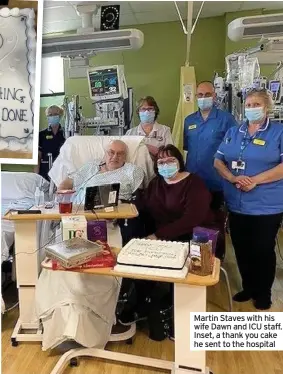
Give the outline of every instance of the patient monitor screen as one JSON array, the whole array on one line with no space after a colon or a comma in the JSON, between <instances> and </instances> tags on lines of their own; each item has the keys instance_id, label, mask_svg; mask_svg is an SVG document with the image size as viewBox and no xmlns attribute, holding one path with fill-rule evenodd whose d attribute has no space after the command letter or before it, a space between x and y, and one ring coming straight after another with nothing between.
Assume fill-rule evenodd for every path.
<instances>
[{"instance_id":1,"label":"patient monitor screen","mask_svg":"<svg viewBox=\"0 0 283 374\"><path fill-rule=\"evenodd\" d=\"M110 69L97 70L89 73L89 79L91 92L92 96L108 96L115 95L119 94L119 82L117 68L108 68Z\"/></svg>"}]
</instances>

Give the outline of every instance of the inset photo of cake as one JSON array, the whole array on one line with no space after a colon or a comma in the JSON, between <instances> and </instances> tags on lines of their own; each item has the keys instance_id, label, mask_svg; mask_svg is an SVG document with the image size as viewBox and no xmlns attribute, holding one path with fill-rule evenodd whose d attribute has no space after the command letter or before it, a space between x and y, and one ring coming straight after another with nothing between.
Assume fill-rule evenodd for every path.
<instances>
[{"instance_id":1,"label":"inset photo of cake","mask_svg":"<svg viewBox=\"0 0 283 374\"><path fill-rule=\"evenodd\" d=\"M0 5L0 163L13 164L35 164L38 156L39 107L40 93L40 89L36 90L36 80L40 81L40 66L38 67L36 61L36 51L38 46L37 42L42 34L42 26L37 29L38 21L38 1L12 1L6 1L7 5ZM39 65L42 59L39 59Z\"/></svg>"}]
</instances>

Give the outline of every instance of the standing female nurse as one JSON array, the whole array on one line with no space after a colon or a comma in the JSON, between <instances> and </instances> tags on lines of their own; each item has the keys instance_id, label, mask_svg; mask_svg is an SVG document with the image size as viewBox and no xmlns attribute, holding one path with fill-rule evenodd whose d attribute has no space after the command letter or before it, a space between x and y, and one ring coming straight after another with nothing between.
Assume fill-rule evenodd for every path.
<instances>
[{"instance_id":1,"label":"standing female nurse","mask_svg":"<svg viewBox=\"0 0 283 374\"><path fill-rule=\"evenodd\" d=\"M275 277L276 263L275 244L276 236L282 220L283 204L283 128L282 124L269 121L268 112L272 105L272 99L266 90L252 90L247 96L245 103L245 115L248 121L241 126L229 129L215 156L215 166L219 173L224 179L224 195L230 214L230 232L242 281L242 291L233 296L235 301L242 302L253 299L254 306L258 309L265 310L271 308L271 290Z\"/></svg>"},{"instance_id":2,"label":"standing female nurse","mask_svg":"<svg viewBox=\"0 0 283 374\"><path fill-rule=\"evenodd\" d=\"M60 124L60 120L64 113L63 109L55 105L53 105L46 109L46 113L48 125L49 127L39 132L39 149L38 164L35 168L35 172L39 174L46 179L49 180L48 172L49 172L50 165L49 164L51 160L52 164L58 156L61 148L65 141L65 138L63 130Z\"/></svg>"},{"instance_id":3,"label":"standing female nurse","mask_svg":"<svg viewBox=\"0 0 283 374\"><path fill-rule=\"evenodd\" d=\"M159 108L154 98L150 96L147 96L139 100L137 107L137 114L139 115L140 123L138 126L131 129L127 131L126 135L136 135L145 136L145 142L152 157L154 157L157 155L159 147L168 145L169 144L173 144L170 127L163 125L156 122L158 116L160 112Z\"/></svg>"}]
</instances>

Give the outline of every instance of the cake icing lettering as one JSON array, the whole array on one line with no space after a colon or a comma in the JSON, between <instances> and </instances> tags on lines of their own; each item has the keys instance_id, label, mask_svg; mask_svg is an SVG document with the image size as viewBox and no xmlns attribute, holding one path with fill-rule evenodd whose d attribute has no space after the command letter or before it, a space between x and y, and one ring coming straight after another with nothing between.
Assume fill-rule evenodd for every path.
<instances>
[{"instance_id":1,"label":"cake icing lettering","mask_svg":"<svg viewBox=\"0 0 283 374\"><path fill-rule=\"evenodd\" d=\"M15 100L21 102L19 103L24 103L25 96L23 96L23 89L19 88L18 89L14 88L10 88L2 87L0 85L0 100Z\"/></svg>"},{"instance_id":2,"label":"cake icing lettering","mask_svg":"<svg viewBox=\"0 0 283 374\"><path fill-rule=\"evenodd\" d=\"M157 241L151 242L143 241L137 242L139 241L135 241L134 245L129 247L128 246L127 254L134 257L153 259L155 259L174 260L178 258L176 251L172 248L172 244L170 243L164 243L166 242L158 243Z\"/></svg>"},{"instance_id":3,"label":"cake icing lettering","mask_svg":"<svg viewBox=\"0 0 283 374\"><path fill-rule=\"evenodd\" d=\"M31 151L33 143L33 126L34 114L33 109L36 47L35 18L33 9L15 9L0 8L0 23L1 27L0 38L0 74L1 78L0 83L0 150L4 149L17 150L26 150Z\"/></svg>"}]
</instances>

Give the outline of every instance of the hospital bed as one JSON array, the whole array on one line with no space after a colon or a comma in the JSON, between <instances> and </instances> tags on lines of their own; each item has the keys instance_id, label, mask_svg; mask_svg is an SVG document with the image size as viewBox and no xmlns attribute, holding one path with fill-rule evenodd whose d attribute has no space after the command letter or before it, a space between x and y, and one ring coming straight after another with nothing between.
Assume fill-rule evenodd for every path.
<instances>
[{"instance_id":1,"label":"hospital bed","mask_svg":"<svg viewBox=\"0 0 283 374\"><path fill-rule=\"evenodd\" d=\"M34 205L34 198L36 187L40 187L44 191L46 198L49 193L49 183L43 178L35 173L23 172L1 172L1 210L2 216L11 209L27 209L33 205ZM1 265L4 262L9 260L11 254L11 250L14 243L15 231L14 222L2 219L1 226ZM44 221L38 224L38 247L44 246L51 234L52 234L50 222ZM44 256L44 250L38 252L41 261ZM4 305L2 301L2 314L4 311Z\"/></svg>"},{"instance_id":2,"label":"hospital bed","mask_svg":"<svg viewBox=\"0 0 283 374\"><path fill-rule=\"evenodd\" d=\"M42 344L44 350L52 348L66 340L75 340L85 346L103 346L107 341L128 340L135 334L135 325L132 330L119 336L109 336L109 327L116 321L112 320L120 288L117 288L117 280L105 278L97 278L95 284L91 277L73 273L52 273L44 270L41 276L40 291L36 291L36 299L40 300L37 312L42 321L44 333ZM111 140L120 139L127 144L129 152L127 161L140 166L145 172L144 188L154 176L152 160L142 137L129 136L125 137L87 136L77 136L68 138L62 148L49 173L50 179L57 186L72 173L87 163L93 160L100 160L104 158L106 149ZM121 248L122 240L119 227L108 221L107 224L109 245ZM90 309L82 311L83 307L77 304L77 299L72 299L72 288L76 289L76 295L87 291L91 298L91 308L95 314L91 314ZM53 295L48 295L48 289L55 283L60 281L61 289L65 284L65 291L60 293L56 299ZM88 337L79 333L82 329L93 333ZM71 333L68 327L71 319L72 329L76 333ZM61 240L62 236L57 231L56 236L57 240ZM109 300L105 305L105 294L108 294ZM56 326L62 326L60 332ZM99 316L104 316L104 322ZM82 306L85 302L81 298ZM43 301L42 294L46 295ZM109 321L104 324L105 320Z\"/></svg>"},{"instance_id":3,"label":"hospital bed","mask_svg":"<svg viewBox=\"0 0 283 374\"><path fill-rule=\"evenodd\" d=\"M84 165L92 160L98 160L104 157L106 146L113 140L123 140L127 145L129 150L128 159L127 161L141 167L145 173L145 177L144 186L147 186L149 182L154 176L153 163L147 148L144 142L144 136L74 136L68 138L62 147L59 155L55 161L49 173L50 178L55 184L57 186L72 173Z\"/></svg>"},{"instance_id":4,"label":"hospital bed","mask_svg":"<svg viewBox=\"0 0 283 374\"><path fill-rule=\"evenodd\" d=\"M111 140L120 139L124 141L127 145L129 150L128 161L140 166L145 171L145 178L144 185L145 187L154 176L152 160L146 146L143 141L143 137L127 136L123 137L75 136L67 139L65 143L62 147L59 155L55 161L49 173L51 180L51 184L57 186L71 173L75 171L88 162L95 159L102 159L105 154L105 149ZM34 311L29 308L25 308L25 303L34 304L35 296L35 286L38 280L34 279L29 281L31 282L28 290L29 300L22 302L22 308L24 312L25 325L23 333L18 332L19 322L14 331L12 337L16 341L42 341L41 329L39 321L36 323L34 316ZM21 259L29 262L29 271L34 274L38 274L37 269L34 272L30 267L39 264L38 260L33 257L37 256L31 248L27 259L25 255L21 255ZM111 236L112 240L111 245L121 247L121 237L119 228L115 227L116 232L111 228ZM32 334L30 330L37 328L37 334ZM21 302L20 304L20 315L21 313ZM57 233L53 236L57 238Z\"/></svg>"}]
</instances>

